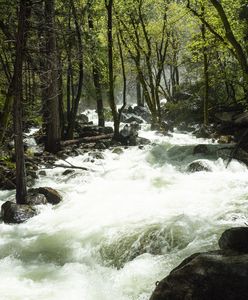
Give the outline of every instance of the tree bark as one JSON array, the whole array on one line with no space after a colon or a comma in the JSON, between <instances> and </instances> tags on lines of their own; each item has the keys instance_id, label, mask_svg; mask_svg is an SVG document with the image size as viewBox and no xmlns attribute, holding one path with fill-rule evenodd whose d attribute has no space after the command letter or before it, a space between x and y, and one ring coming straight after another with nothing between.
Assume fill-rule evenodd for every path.
<instances>
[{"instance_id":1,"label":"tree bark","mask_svg":"<svg viewBox=\"0 0 248 300\"><path fill-rule=\"evenodd\" d=\"M69 138L73 138L73 135L75 126L76 118L80 101L82 93L83 81L84 72L83 71L83 52L82 39L80 26L78 20L74 3L74 0L70 0L70 3L74 20L78 42L78 60L79 68L78 81L77 92L76 96L73 100L68 126L67 137Z\"/></svg>"},{"instance_id":2,"label":"tree bark","mask_svg":"<svg viewBox=\"0 0 248 300\"><path fill-rule=\"evenodd\" d=\"M93 66L92 68L94 87L95 85L96 97L97 107L98 121L98 125L104 127L105 123L104 112L103 100L102 93L102 89L100 80L101 76L99 68L99 65L97 60L96 47L94 40L91 39L92 45L92 57L93 63L92 61ZM89 7L88 18L88 24L90 32L91 37L94 33L94 24L92 14L91 7Z\"/></svg>"},{"instance_id":3,"label":"tree bark","mask_svg":"<svg viewBox=\"0 0 248 300\"><path fill-rule=\"evenodd\" d=\"M22 121L22 75L24 56L26 42L27 38L28 20L30 16L31 10L31 4L29 0L20 0L19 12L18 25L18 29L16 41L16 55L14 68L13 85L13 89L14 107L13 111L14 123L14 136L15 148L16 170L16 202L19 204L25 204L27 196L26 177L24 150L23 142Z\"/></svg>"},{"instance_id":4,"label":"tree bark","mask_svg":"<svg viewBox=\"0 0 248 300\"><path fill-rule=\"evenodd\" d=\"M45 0L45 33L46 45L45 70L46 68L45 77L45 92L46 100L44 108L45 110L46 134L47 136L45 147L46 151L53 153L59 152L60 146L61 135L60 122L59 103L58 72L58 65L56 44L56 40L54 24L54 0Z\"/></svg>"},{"instance_id":5,"label":"tree bark","mask_svg":"<svg viewBox=\"0 0 248 300\"><path fill-rule=\"evenodd\" d=\"M115 102L114 89L114 80L113 59L113 23L113 0L105 0L105 3L107 11L107 27L108 47L108 67L109 87L109 104L111 109L114 122L114 138L119 138L119 118Z\"/></svg>"}]
</instances>

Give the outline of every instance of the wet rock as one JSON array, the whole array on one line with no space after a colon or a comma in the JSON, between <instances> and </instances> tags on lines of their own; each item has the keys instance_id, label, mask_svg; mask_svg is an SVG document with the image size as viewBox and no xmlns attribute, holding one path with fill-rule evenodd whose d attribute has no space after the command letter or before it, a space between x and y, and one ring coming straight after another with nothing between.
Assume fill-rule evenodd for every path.
<instances>
[{"instance_id":1,"label":"wet rock","mask_svg":"<svg viewBox=\"0 0 248 300\"><path fill-rule=\"evenodd\" d=\"M89 120L88 116L84 114L81 114L77 116L76 121L81 123L86 124L90 121Z\"/></svg>"},{"instance_id":2,"label":"wet rock","mask_svg":"<svg viewBox=\"0 0 248 300\"><path fill-rule=\"evenodd\" d=\"M122 145L136 146L137 145L137 141L139 126L140 125L134 122L129 125L127 123L120 132L120 141Z\"/></svg>"},{"instance_id":3,"label":"wet rock","mask_svg":"<svg viewBox=\"0 0 248 300\"><path fill-rule=\"evenodd\" d=\"M46 176L47 175L46 171L42 170L41 171L40 170L38 174L41 176Z\"/></svg>"},{"instance_id":4,"label":"wet rock","mask_svg":"<svg viewBox=\"0 0 248 300\"><path fill-rule=\"evenodd\" d=\"M134 112L134 110L132 106L128 106L126 110L127 113L129 114L133 114Z\"/></svg>"},{"instance_id":5,"label":"wet rock","mask_svg":"<svg viewBox=\"0 0 248 300\"><path fill-rule=\"evenodd\" d=\"M239 227L235 228L232 228L225 231L222 235L219 240L219 245L220 249L225 250L231 250L243 253L248 253L248 227Z\"/></svg>"},{"instance_id":6,"label":"wet rock","mask_svg":"<svg viewBox=\"0 0 248 300\"><path fill-rule=\"evenodd\" d=\"M27 204L30 205L34 206L37 205L47 204L47 200L44 194L39 193L38 189L34 189L36 188L32 189L29 189L28 191L27 200Z\"/></svg>"},{"instance_id":7,"label":"wet rock","mask_svg":"<svg viewBox=\"0 0 248 300\"><path fill-rule=\"evenodd\" d=\"M194 161L188 165L187 170L187 172L191 172L191 173L203 171L208 172L212 171L211 170L211 169L205 162L198 160L200 161Z\"/></svg>"},{"instance_id":8,"label":"wet rock","mask_svg":"<svg viewBox=\"0 0 248 300\"><path fill-rule=\"evenodd\" d=\"M96 149L103 150L107 149L107 147L105 143L105 142L98 141L98 143L97 141L94 148Z\"/></svg>"},{"instance_id":9,"label":"wet rock","mask_svg":"<svg viewBox=\"0 0 248 300\"><path fill-rule=\"evenodd\" d=\"M144 122L143 118L140 117L134 114L130 114L129 118L125 120L127 121L124 122L131 124L129 123L135 122L139 124L145 123Z\"/></svg>"},{"instance_id":10,"label":"wet rock","mask_svg":"<svg viewBox=\"0 0 248 300\"><path fill-rule=\"evenodd\" d=\"M151 114L149 110L148 109L148 108L141 106L135 106L133 109L134 114L140 117L145 121L148 123L152 122L151 121Z\"/></svg>"},{"instance_id":11,"label":"wet rock","mask_svg":"<svg viewBox=\"0 0 248 300\"><path fill-rule=\"evenodd\" d=\"M31 187L35 184L35 180L32 176L28 175L27 174L26 179L27 187Z\"/></svg>"},{"instance_id":12,"label":"wet rock","mask_svg":"<svg viewBox=\"0 0 248 300\"><path fill-rule=\"evenodd\" d=\"M60 203L62 200L62 196L55 190L49 187L39 187L38 189L38 193L43 194L46 198L48 203L55 205L56 204Z\"/></svg>"},{"instance_id":13,"label":"wet rock","mask_svg":"<svg viewBox=\"0 0 248 300\"><path fill-rule=\"evenodd\" d=\"M75 170L70 169L66 169L62 174L64 176L65 176L75 173Z\"/></svg>"},{"instance_id":14,"label":"wet rock","mask_svg":"<svg viewBox=\"0 0 248 300\"><path fill-rule=\"evenodd\" d=\"M37 213L35 209L29 205L19 205L13 202L9 201L6 201L1 207L1 214L2 218L5 223L16 224L22 223L36 215Z\"/></svg>"},{"instance_id":15,"label":"wet rock","mask_svg":"<svg viewBox=\"0 0 248 300\"><path fill-rule=\"evenodd\" d=\"M75 129L78 136L78 137L82 138L87 137L91 137L105 134L109 134L113 133L113 128L111 127L103 127L92 125L82 125L78 124Z\"/></svg>"},{"instance_id":16,"label":"wet rock","mask_svg":"<svg viewBox=\"0 0 248 300\"><path fill-rule=\"evenodd\" d=\"M223 137L223 135L218 138L218 143L221 144L228 144L232 142L233 141L233 137L229 135L224 135Z\"/></svg>"},{"instance_id":17,"label":"wet rock","mask_svg":"<svg viewBox=\"0 0 248 300\"><path fill-rule=\"evenodd\" d=\"M194 135L198 138L211 138L213 133L210 127L202 126L201 127L194 131Z\"/></svg>"},{"instance_id":18,"label":"wet rock","mask_svg":"<svg viewBox=\"0 0 248 300\"><path fill-rule=\"evenodd\" d=\"M119 155L123 153L124 151L122 148L118 147L117 147L113 149L112 152L113 153L118 154Z\"/></svg>"},{"instance_id":19,"label":"wet rock","mask_svg":"<svg viewBox=\"0 0 248 300\"><path fill-rule=\"evenodd\" d=\"M100 152L96 151L98 152L89 152L88 155L94 159L104 159L104 155Z\"/></svg>"},{"instance_id":20,"label":"wet rock","mask_svg":"<svg viewBox=\"0 0 248 300\"><path fill-rule=\"evenodd\" d=\"M195 254L185 260L164 279L158 283L156 288L151 297L150 300L180 300L184 299L191 300L248 300L248 254L237 255L237 253L220 251L214 251L212 252Z\"/></svg>"},{"instance_id":21,"label":"wet rock","mask_svg":"<svg viewBox=\"0 0 248 300\"><path fill-rule=\"evenodd\" d=\"M196 154L209 154L209 150L207 146L208 145L202 144L198 144L200 145L195 146L193 150L193 154L195 155Z\"/></svg>"},{"instance_id":22,"label":"wet rock","mask_svg":"<svg viewBox=\"0 0 248 300\"><path fill-rule=\"evenodd\" d=\"M140 146L151 144L151 141L149 139L142 137L137 137L136 141L138 145L142 145Z\"/></svg>"}]
</instances>

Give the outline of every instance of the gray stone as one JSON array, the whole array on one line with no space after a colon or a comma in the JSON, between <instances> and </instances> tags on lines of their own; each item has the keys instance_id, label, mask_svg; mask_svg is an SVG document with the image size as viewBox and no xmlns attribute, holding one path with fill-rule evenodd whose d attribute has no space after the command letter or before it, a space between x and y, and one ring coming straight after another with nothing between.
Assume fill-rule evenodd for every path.
<instances>
[{"instance_id":1,"label":"gray stone","mask_svg":"<svg viewBox=\"0 0 248 300\"><path fill-rule=\"evenodd\" d=\"M239 227L235 228L231 228L225 231L222 235L219 240L219 245L220 249L225 250L231 250L243 253L248 253L248 227Z\"/></svg>"},{"instance_id":2,"label":"gray stone","mask_svg":"<svg viewBox=\"0 0 248 300\"><path fill-rule=\"evenodd\" d=\"M199 161L194 161L188 165L187 170L187 172L191 172L191 173L203 171L208 172L212 171L211 170L211 169L205 162L198 160Z\"/></svg>"},{"instance_id":3,"label":"gray stone","mask_svg":"<svg viewBox=\"0 0 248 300\"><path fill-rule=\"evenodd\" d=\"M248 254L237 255L237 253L220 251L214 251L212 252L195 254L185 260L164 279L158 283L150 299L151 300L181 300L185 299L190 300L248 300Z\"/></svg>"},{"instance_id":4,"label":"gray stone","mask_svg":"<svg viewBox=\"0 0 248 300\"><path fill-rule=\"evenodd\" d=\"M55 190L49 187L39 187L38 190L39 193L44 195L46 198L48 203L55 205L56 204L60 203L62 200L62 196Z\"/></svg>"},{"instance_id":5,"label":"gray stone","mask_svg":"<svg viewBox=\"0 0 248 300\"><path fill-rule=\"evenodd\" d=\"M13 202L9 201L6 201L1 207L1 214L2 218L5 223L16 224L22 223L36 215L37 213L35 209L29 205L19 205Z\"/></svg>"}]
</instances>

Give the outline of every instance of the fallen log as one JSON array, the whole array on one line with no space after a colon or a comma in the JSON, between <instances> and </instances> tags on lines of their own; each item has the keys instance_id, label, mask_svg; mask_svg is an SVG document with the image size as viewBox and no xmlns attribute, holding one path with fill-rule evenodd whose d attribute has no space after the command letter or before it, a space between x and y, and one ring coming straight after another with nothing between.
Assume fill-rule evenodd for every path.
<instances>
[{"instance_id":1,"label":"fallen log","mask_svg":"<svg viewBox=\"0 0 248 300\"><path fill-rule=\"evenodd\" d=\"M68 164L69 165L55 163L55 164L48 163L50 164L48 164L51 168L62 167L60 168L73 169L78 169L86 171L94 171L92 170L84 167L78 166L76 166L72 164L66 160L61 159L64 161L64 162ZM46 167L47 169L47 166Z\"/></svg>"},{"instance_id":2,"label":"fallen log","mask_svg":"<svg viewBox=\"0 0 248 300\"><path fill-rule=\"evenodd\" d=\"M78 144L78 145L82 143L92 143L103 140L109 139L113 137L113 135L111 132L110 134L106 134L95 136L87 137L71 140L62 141L61 144L61 146L67 146L71 145Z\"/></svg>"}]
</instances>

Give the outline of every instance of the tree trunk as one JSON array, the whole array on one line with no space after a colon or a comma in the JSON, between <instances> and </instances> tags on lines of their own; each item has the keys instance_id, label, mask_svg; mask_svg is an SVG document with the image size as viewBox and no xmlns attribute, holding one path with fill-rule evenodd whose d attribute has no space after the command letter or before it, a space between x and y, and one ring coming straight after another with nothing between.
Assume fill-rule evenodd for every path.
<instances>
[{"instance_id":1,"label":"tree trunk","mask_svg":"<svg viewBox=\"0 0 248 300\"><path fill-rule=\"evenodd\" d=\"M202 23L201 27L201 31L203 43L203 54L204 72L204 83L205 81L204 88L204 113L203 111L204 117L204 125L207 126L209 122L209 73L208 54L207 55L208 51L206 44L207 43L206 38L206 27L204 23ZM204 7L203 9L203 14L204 12Z\"/></svg>"},{"instance_id":2,"label":"tree trunk","mask_svg":"<svg viewBox=\"0 0 248 300\"><path fill-rule=\"evenodd\" d=\"M28 18L30 17L31 9L31 4L29 0L20 0L19 16L18 23L18 29L16 41L16 55L14 68L13 85L14 108L13 112L14 122L14 136L15 148L16 170L16 202L19 204L25 204L27 196L26 179L24 152L23 140L22 123L22 75L24 56L26 42L27 36Z\"/></svg>"},{"instance_id":3,"label":"tree trunk","mask_svg":"<svg viewBox=\"0 0 248 300\"><path fill-rule=\"evenodd\" d=\"M113 14L112 16L113 6L113 0L105 0L106 10L107 8L108 23L107 27L108 45L108 61L109 91L109 104L112 112L114 123L114 137L117 138L119 137L119 119L117 110L115 102L114 91L114 80L113 59L113 43L112 28Z\"/></svg>"},{"instance_id":4,"label":"tree trunk","mask_svg":"<svg viewBox=\"0 0 248 300\"><path fill-rule=\"evenodd\" d=\"M55 153L59 151L60 147L61 134L60 125L59 101L58 74L58 65L56 44L56 40L54 24L54 0L45 0L45 33L46 45L45 70L46 68L45 77L45 92L46 100L44 108L45 110L46 134L47 135L46 140L45 148L47 152Z\"/></svg>"},{"instance_id":5,"label":"tree trunk","mask_svg":"<svg viewBox=\"0 0 248 300\"><path fill-rule=\"evenodd\" d=\"M136 77L136 89L137 105L140 106L144 106L144 103L142 95L141 85L138 74Z\"/></svg>"},{"instance_id":6,"label":"tree trunk","mask_svg":"<svg viewBox=\"0 0 248 300\"><path fill-rule=\"evenodd\" d=\"M98 124L99 126L103 126L105 125L104 112L103 100L102 95L102 91L100 79L101 77L99 65L97 60L96 47L95 42L91 40L92 46L92 50L93 68L92 68L94 87L95 85L96 96L97 108L98 120ZM90 32L90 36L94 34L94 24L92 15L91 8L89 8L88 19L88 24Z\"/></svg>"},{"instance_id":7,"label":"tree trunk","mask_svg":"<svg viewBox=\"0 0 248 300\"><path fill-rule=\"evenodd\" d=\"M243 49L241 44L239 43L234 34L231 27L226 14L220 1L216 0L210 0L210 1L215 8L218 13L223 25L225 30L226 38L232 46L235 52L237 58L240 64L241 68L243 72L244 80L244 92L247 103L248 103L248 65L247 56L244 49Z\"/></svg>"},{"instance_id":8,"label":"tree trunk","mask_svg":"<svg viewBox=\"0 0 248 300\"><path fill-rule=\"evenodd\" d=\"M70 0L70 3L74 20L78 42L78 61L79 67L78 82L77 93L75 98L73 98L73 102L68 125L67 138L73 138L74 128L75 128L76 118L80 101L82 92L83 82L83 74L84 76L83 69L83 54L82 39L80 26L78 20L74 3L74 0Z\"/></svg>"}]
</instances>

